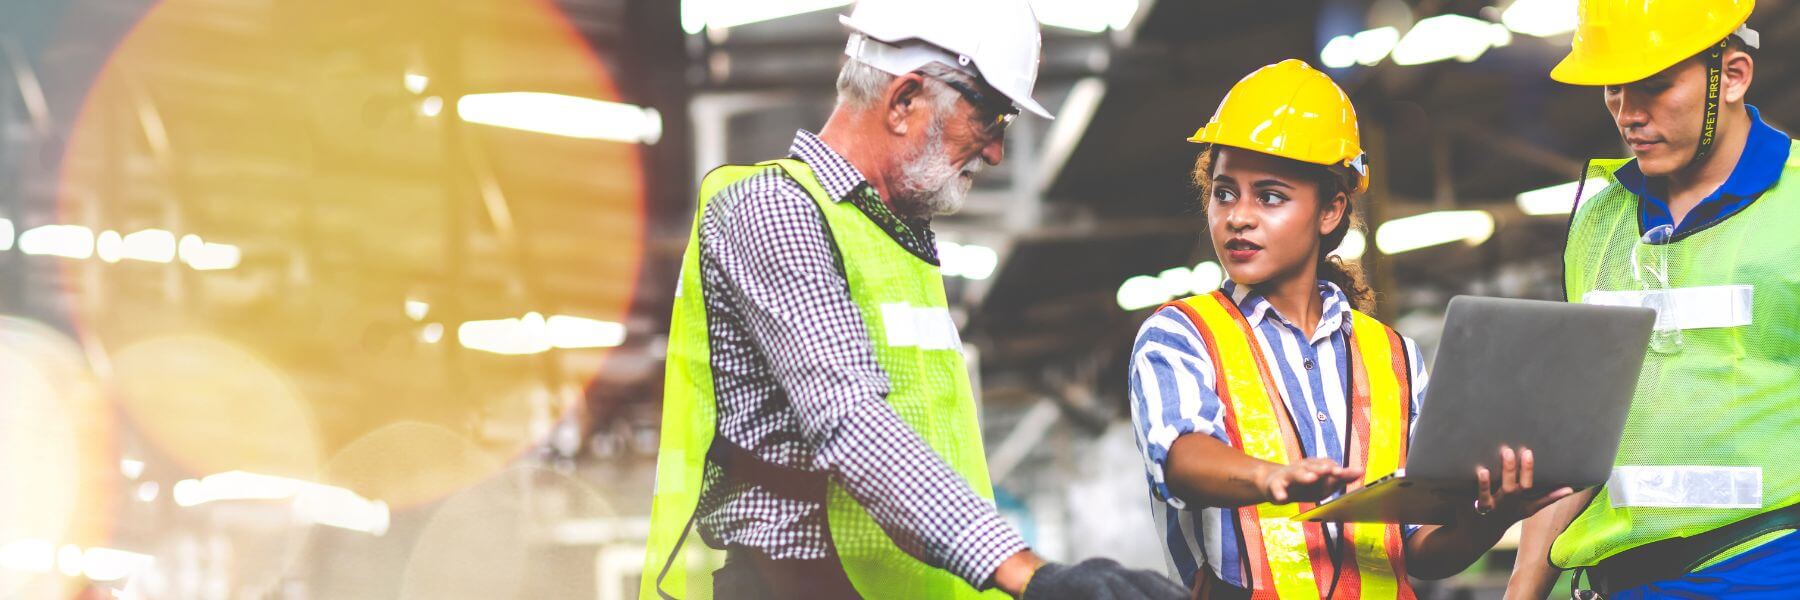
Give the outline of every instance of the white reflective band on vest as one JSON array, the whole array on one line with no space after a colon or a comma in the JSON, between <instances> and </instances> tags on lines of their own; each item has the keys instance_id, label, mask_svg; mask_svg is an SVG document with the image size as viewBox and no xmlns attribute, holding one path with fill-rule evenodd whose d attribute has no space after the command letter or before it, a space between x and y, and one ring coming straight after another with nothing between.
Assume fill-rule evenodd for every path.
<instances>
[{"instance_id":1,"label":"white reflective band on vest","mask_svg":"<svg viewBox=\"0 0 1800 600\"><path fill-rule=\"evenodd\" d=\"M887 344L891 347L916 347L926 350L940 350L953 349L960 352L962 348L957 328L946 307L914 307L906 303L881 304L881 311Z\"/></svg>"},{"instance_id":2,"label":"white reflective band on vest","mask_svg":"<svg viewBox=\"0 0 1800 600\"><path fill-rule=\"evenodd\" d=\"M1620 466L1615 468L1607 484L1612 507L1668 507L1762 509L1762 469L1758 467L1664 466Z\"/></svg>"},{"instance_id":3,"label":"white reflective band on vest","mask_svg":"<svg viewBox=\"0 0 1800 600\"><path fill-rule=\"evenodd\" d=\"M1744 326L1752 323L1753 285L1728 285L1684 288L1650 291L1590 291L1582 297L1583 304L1610 306L1646 307L1658 310L1657 330L1718 328Z\"/></svg>"}]
</instances>

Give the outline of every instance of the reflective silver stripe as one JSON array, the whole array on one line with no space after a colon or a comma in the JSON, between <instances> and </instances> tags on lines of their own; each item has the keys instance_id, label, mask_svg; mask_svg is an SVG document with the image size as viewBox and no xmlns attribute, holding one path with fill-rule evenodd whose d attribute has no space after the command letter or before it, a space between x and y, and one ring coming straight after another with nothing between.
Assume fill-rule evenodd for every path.
<instances>
[{"instance_id":1,"label":"reflective silver stripe","mask_svg":"<svg viewBox=\"0 0 1800 600\"><path fill-rule=\"evenodd\" d=\"M1724 285L1649 291L1592 291L1584 295L1581 301L1585 304L1611 306L1648 307L1658 311L1657 330L1735 327L1751 324L1754 291L1751 285Z\"/></svg>"},{"instance_id":2,"label":"reflective silver stripe","mask_svg":"<svg viewBox=\"0 0 1800 600\"><path fill-rule=\"evenodd\" d=\"M1611 504L1614 508L1631 507L1742 508L1762 509L1762 469L1758 467L1668 466L1620 466L1615 468L1607 483Z\"/></svg>"},{"instance_id":3,"label":"reflective silver stripe","mask_svg":"<svg viewBox=\"0 0 1800 600\"><path fill-rule=\"evenodd\" d=\"M910 304L904 303L881 304L881 316L886 334L886 344L892 347L913 347L917 345L917 333L912 316Z\"/></svg>"},{"instance_id":4,"label":"reflective silver stripe","mask_svg":"<svg viewBox=\"0 0 1800 600\"><path fill-rule=\"evenodd\" d=\"M881 304L881 316L889 347L916 347L926 350L945 350L952 349L960 351L962 347L956 325L946 307L914 307L907 303Z\"/></svg>"}]
</instances>

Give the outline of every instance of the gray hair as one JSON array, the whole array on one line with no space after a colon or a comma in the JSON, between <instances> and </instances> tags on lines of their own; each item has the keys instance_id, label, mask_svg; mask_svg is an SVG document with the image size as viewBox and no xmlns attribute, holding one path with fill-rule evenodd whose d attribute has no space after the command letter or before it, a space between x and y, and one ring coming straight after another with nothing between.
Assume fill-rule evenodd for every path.
<instances>
[{"instance_id":1,"label":"gray hair","mask_svg":"<svg viewBox=\"0 0 1800 600\"><path fill-rule=\"evenodd\" d=\"M855 59L848 59L836 79L837 101L840 106L862 109L872 108L879 102L888 85L892 83L896 77ZM941 81L948 80L970 85L974 85L974 78L965 72L940 63L932 62L917 70L927 76L927 95L939 115L946 115L958 97L957 92Z\"/></svg>"}]
</instances>

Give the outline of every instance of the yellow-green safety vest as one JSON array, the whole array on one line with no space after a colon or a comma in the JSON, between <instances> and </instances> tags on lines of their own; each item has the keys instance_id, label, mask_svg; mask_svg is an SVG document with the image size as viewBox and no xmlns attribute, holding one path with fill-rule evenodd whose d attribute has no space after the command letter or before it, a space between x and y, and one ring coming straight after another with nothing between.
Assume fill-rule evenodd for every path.
<instances>
[{"instance_id":1,"label":"yellow-green safety vest","mask_svg":"<svg viewBox=\"0 0 1800 600\"><path fill-rule=\"evenodd\" d=\"M709 173L702 182L698 209L683 262L671 327L666 370L662 429L648 546L639 598L709 598L712 594L712 572L722 565L722 552L708 547L688 528L700 498L707 453L715 435L717 413L699 261L699 225L709 200L734 183L776 168L801 185L817 204L838 251L851 296L866 326L876 359L891 383L887 404L985 500L993 498L975 406L960 339L950 315L939 267L905 249L851 202L836 202L805 163L790 158L746 166L724 166ZM999 591L982 594L952 573L926 564L901 550L845 490L832 482L827 491L828 528L846 573L858 592L866 598L1005 598Z\"/></svg>"},{"instance_id":2,"label":"yellow-green safety vest","mask_svg":"<svg viewBox=\"0 0 1800 600\"><path fill-rule=\"evenodd\" d=\"M1569 301L1660 308L1657 329L1643 366L1611 479L1551 547L1550 562L1564 568L1591 566L1618 553L1656 541L1699 534L1742 519L1800 502L1800 455L1788 446L1800 425L1800 143L1794 144L1780 182L1740 213L1667 244L1641 241L1637 197L1613 179L1623 160L1595 161L1588 176L1603 178L1609 185L1575 211L1565 252L1565 280Z\"/></svg>"}]
</instances>

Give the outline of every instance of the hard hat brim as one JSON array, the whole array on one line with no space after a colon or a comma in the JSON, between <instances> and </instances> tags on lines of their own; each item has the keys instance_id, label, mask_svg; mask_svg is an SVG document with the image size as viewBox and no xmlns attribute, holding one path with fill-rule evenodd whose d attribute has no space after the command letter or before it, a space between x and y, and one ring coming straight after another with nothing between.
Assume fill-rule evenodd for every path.
<instances>
[{"instance_id":1,"label":"hard hat brim","mask_svg":"<svg viewBox=\"0 0 1800 600\"><path fill-rule=\"evenodd\" d=\"M1347 161L1321 162L1291 157L1276 149L1249 147L1234 144L1212 141L1204 128L1203 129L1187 139L1189 142L1201 145L1201 152L1206 152L1215 146L1223 146L1265 154L1304 163L1325 166L1351 166ZM1361 194L1366 192L1370 186L1371 177L1365 168L1357 171L1357 180L1354 191L1355 194Z\"/></svg>"},{"instance_id":2,"label":"hard hat brim","mask_svg":"<svg viewBox=\"0 0 1800 600\"><path fill-rule=\"evenodd\" d=\"M1747 21L1752 13L1754 2L1741 4L1740 9L1720 16L1714 23L1720 27L1695 32L1690 36L1670 36L1677 38L1658 45L1646 45L1639 48L1634 56L1607 56L1604 51L1589 47L1585 52L1580 50L1580 30L1568 54L1551 70L1550 77L1554 80L1566 84L1584 86L1602 86L1625 85L1646 79L1706 51L1723 39L1734 36L1741 38L1751 47L1759 47L1759 34L1747 27ZM1722 24L1733 24L1729 29L1722 28Z\"/></svg>"},{"instance_id":3,"label":"hard hat brim","mask_svg":"<svg viewBox=\"0 0 1800 600\"><path fill-rule=\"evenodd\" d=\"M1010 99L1023 110L1046 120L1054 120L1055 116L1034 99L1027 97L1013 97L1009 96Z\"/></svg>"},{"instance_id":4,"label":"hard hat brim","mask_svg":"<svg viewBox=\"0 0 1800 600\"><path fill-rule=\"evenodd\" d=\"M1602 86L1625 85L1646 79L1705 51L1718 41L1714 40L1691 48L1683 47L1668 51L1669 55L1678 57L1671 61L1646 62L1604 61L1592 56L1578 55L1573 52L1566 56L1551 70L1550 77L1554 80L1566 84L1582 86Z\"/></svg>"}]
</instances>

